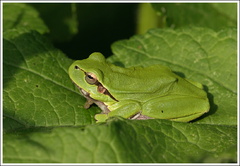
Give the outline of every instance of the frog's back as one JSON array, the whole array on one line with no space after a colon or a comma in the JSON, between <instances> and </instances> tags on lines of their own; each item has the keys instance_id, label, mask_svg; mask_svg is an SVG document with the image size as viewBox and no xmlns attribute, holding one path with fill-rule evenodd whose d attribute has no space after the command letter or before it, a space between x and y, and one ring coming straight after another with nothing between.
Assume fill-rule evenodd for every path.
<instances>
[{"instance_id":1,"label":"frog's back","mask_svg":"<svg viewBox=\"0 0 240 166\"><path fill-rule=\"evenodd\" d=\"M141 67L121 68L116 66L112 68L110 73L104 79L104 86L108 89L110 93L115 94L114 98L123 97L127 100L132 99L136 100L140 102L144 102L152 98L163 96L176 94L198 96L205 96L204 91L196 86L190 82L178 76L171 71L168 67L160 65L156 65L148 67Z\"/></svg>"},{"instance_id":2,"label":"frog's back","mask_svg":"<svg viewBox=\"0 0 240 166\"><path fill-rule=\"evenodd\" d=\"M145 67L139 67L123 68L115 66L111 66L111 71L108 76L105 77L103 81L105 85L111 85L105 88L110 89L116 91L114 92L121 93L140 93L138 94L145 93L150 93L155 92L161 89L164 89L170 86L173 82L177 80L174 73L172 73L170 69L168 67L160 65L153 65L155 66Z\"/></svg>"}]
</instances>

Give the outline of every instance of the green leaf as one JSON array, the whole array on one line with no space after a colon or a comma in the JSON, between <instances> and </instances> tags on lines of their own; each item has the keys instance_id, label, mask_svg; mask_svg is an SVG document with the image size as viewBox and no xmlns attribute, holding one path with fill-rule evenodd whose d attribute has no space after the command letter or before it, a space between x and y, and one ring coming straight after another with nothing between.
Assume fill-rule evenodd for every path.
<instances>
[{"instance_id":1,"label":"green leaf","mask_svg":"<svg viewBox=\"0 0 240 166\"><path fill-rule=\"evenodd\" d=\"M10 133L5 135L3 144L4 162L35 163L41 162L48 163L137 163L160 163L209 162L236 162L236 144L237 138L236 136L237 128L233 126L209 125L204 124L184 123L173 122L166 120L149 120L143 121L121 120L112 119L105 125L87 126L83 132L80 128L65 127L61 128L47 128L31 129L14 134Z\"/></svg>"},{"instance_id":2,"label":"green leaf","mask_svg":"<svg viewBox=\"0 0 240 166\"><path fill-rule=\"evenodd\" d=\"M96 107L91 111L83 109L83 107L85 100L75 89L68 75L68 68L73 61L65 57L63 53L54 48L49 42L38 33L33 31L28 31L24 29L18 29L16 30L11 30L4 32L4 39L3 50L4 54L3 59L3 83L4 87L3 94L3 100L4 117L8 119L4 127L9 128L9 124L14 128L12 123L13 119L17 123L16 127L19 127L19 124L26 127L31 126L54 126L77 125L83 125L95 122L94 118Z\"/></svg>"},{"instance_id":3,"label":"green leaf","mask_svg":"<svg viewBox=\"0 0 240 166\"><path fill-rule=\"evenodd\" d=\"M166 18L162 17L163 20L166 20L167 27L172 27L177 28L182 27L188 25L192 25L213 28L211 29L219 30L226 27L237 27L237 3L153 3L152 5L155 10L165 17Z\"/></svg>"},{"instance_id":4,"label":"green leaf","mask_svg":"<svg viewBox=\"0 0 240 166\"><path fill-rule=\"evenodd\" d=\"M33 30L35 30L42 34L46 33L49 31L47 26L46 26L41 18L40 18L38 13L35 9L30 6L26 4L16 3L3 3L3 31L5 31L11 29L20 27L24 27Z\"/></svg>"},{"instance_id":5,"label":"green leaf","mask_svg":"<svg viewBox=\"0 0 240 166\"><path fill-rule=\"evenodd\" d=\"M163 30L159 29L152 30L145 34L132 37L130 40L124 40L116 42L112 46L113 53L116 55L109 60L124 64L126 67L139 65L146 66L154 64L161 64L169 66L174 71L180 75L192 80L203 84L208 92L211 107L209 112L198 123L230 125L237 125L237 33L236 29L227 29L217 32L204 28L187 28L176 30L167 29Z\"/></svg>"}]
</instances>

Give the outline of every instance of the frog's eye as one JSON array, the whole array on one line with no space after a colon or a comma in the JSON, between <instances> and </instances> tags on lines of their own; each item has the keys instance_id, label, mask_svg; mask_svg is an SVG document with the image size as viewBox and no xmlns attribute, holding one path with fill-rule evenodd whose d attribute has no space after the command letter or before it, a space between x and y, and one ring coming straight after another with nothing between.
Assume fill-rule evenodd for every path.
<instances>
[{"instance_id":1,"label":"frog's eye","mask_svg":"<svg viewBox=\"0 0 240 166\"><path fill-rule=\"evenodd\" d=\"M88 73L88 72L84 74L86 75L85 78L86 82L90 84L91 85L99 83L98 82L97 78L96 77L93 73Z\"/></svg>"}]
</instances>

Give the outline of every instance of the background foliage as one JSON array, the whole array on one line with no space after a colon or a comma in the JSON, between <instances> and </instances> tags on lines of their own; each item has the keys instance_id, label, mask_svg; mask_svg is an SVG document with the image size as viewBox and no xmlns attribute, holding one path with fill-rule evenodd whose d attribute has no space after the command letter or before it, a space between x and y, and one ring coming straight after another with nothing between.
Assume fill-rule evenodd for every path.
<instances>
[{"instance_id":1,"label":"background foliage","mask_svg":"<svg viewBox=\"0 0 240 166\"><path fill-rule=\"evenodd\" d=\"M199 4L167 3L159 4L37 4L3 3L3 10L3 133L3 163L10 163L200 163L237 162L237 4L221 4L213 3ZM67 70L73 60L86 58L89 54L96 51L101 51L113 63L127 67L132 66L148 66L154 64L163 64L169 66L173 71L182 76L202 83L208 94L211 106L210 112L190 123L182 123L166 120L154 119L141 121L131 120L115 117L102 124L95 124L94 115L100 111L95 105L86 111L83 107L85 100L78 92L68 76Z\"/></svg>"}]
</instances>

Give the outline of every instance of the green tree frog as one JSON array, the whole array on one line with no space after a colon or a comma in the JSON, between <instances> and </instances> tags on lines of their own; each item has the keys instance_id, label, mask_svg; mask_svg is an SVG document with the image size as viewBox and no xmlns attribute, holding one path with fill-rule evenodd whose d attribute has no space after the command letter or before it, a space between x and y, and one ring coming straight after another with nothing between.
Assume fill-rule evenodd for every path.
<instances>
[{"instance_id":1,"label":"green tree frog","mask_svg":"<svg viewBox=\"0 0 240 166\"><path fill-rule=\"evenodd\" d=\"M182 78L171 71L168 67L160 65L155 65L147 67L135 67L125 68L117 66L106 61L105 57L100 53L94 52L86 59L75 61L69 68L69 75L71 79L79 88L81 93L87 100L84 106L87 110L94 103L100 107L103 113L94 115L97 122L105 122L109 117L116 116L120 116L124 118L135 119L151 119L155 118L160 119L167 119L175 121L186 122L193 120L208 112L210 107L207 95L200 83L195 82Z\"/></svg>"}]
</instances>

